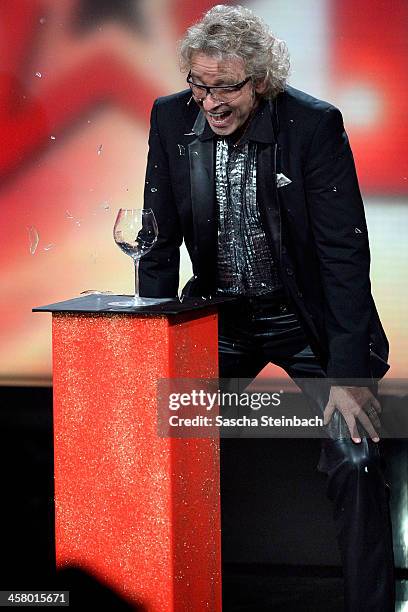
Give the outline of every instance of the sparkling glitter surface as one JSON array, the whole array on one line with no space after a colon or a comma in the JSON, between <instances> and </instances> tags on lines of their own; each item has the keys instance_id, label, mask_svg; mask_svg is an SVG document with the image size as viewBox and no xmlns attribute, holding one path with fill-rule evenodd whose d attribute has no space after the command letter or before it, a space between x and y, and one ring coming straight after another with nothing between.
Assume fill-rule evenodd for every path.
<instances>
[{"instance_id":1,"label":"sparkling glitter surface","mask_svg":"<svg viewBox=\"0 0 408 612\"><path fill-rule=\"evenodd\" d=\"M156 385L158 377L211 377L216 375L217 359L217 321L213 310L175 316L139 316L120 314L53 314L54 427L55 447L56 547L58 566L75 565L83 568L114 589L131 602L141 604L150 612L221 610L220 561L219 463L217 440L209 439L162 439L156 435Z\"/></svg>"},{"instance_id":2,"label":"sparkling glitter surface","mask_svg":"<svg viewBox=\"0 0 408 612\"><path fill-rule=\"evenodd\" d=\"M220 572L221 544L219 474L219 441L214 439L197 439L179 438L171 440L172 446L171 458L172 466L172 473L178 476L172 480L172 492L174 548L177 586L175 593L175 610L186 610L185 602L200 602L201 606L190 610L221 610L221 585ZM209 312L205 317L203 312L194 318L188 315L173 317L170 336L170 353L176 357L170 361L170 377L217 378L218 363L217 317L209 308Z\"/></svg>"}]
</instances>

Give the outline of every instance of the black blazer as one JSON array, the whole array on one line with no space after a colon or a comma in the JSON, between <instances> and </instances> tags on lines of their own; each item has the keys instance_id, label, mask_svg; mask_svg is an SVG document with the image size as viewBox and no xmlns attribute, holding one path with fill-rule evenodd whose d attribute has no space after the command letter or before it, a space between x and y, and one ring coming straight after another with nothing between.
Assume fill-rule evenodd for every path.
<instances>
[{"instance_id":1,"label":"black blazer","mask_svg":"<svg viewBox=\"0 0 408 612\"><path fill-rule=\"evenodd\" d=\"M340 111L331 105L288 86L273 102L263 103L261 112L262 129L257 132L258 151L257 166L257 200L271 246L279 264L282 280L314 350L330 378L380 378L387 370L388 344L371 295L369 275L370 257L366 222L352 154ZM182 292L188 295L206 296L215 290L217 241L217 211L215 193L214 134L187 90L155 101L152 111L144 201L144 206L154 210L159 228L159 238L154 248L140 261L140 293L145 296L168 297L177 295L179 280L179 247L184 240L192 262L194 275ZM292 181L289 185L278 187L276 177L281 172Z\"/></svg>"}]
</instances>

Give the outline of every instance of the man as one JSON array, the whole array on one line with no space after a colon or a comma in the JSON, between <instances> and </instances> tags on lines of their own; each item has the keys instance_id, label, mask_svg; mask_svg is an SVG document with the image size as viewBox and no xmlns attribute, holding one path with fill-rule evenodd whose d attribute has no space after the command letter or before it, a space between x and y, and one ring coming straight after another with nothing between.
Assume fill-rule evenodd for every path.
<instances>
[{"instance_id":1,"label":"man","mask_svg":"<svg viewBox=\"0 0 408 612\"><path fill-rule=\"evenodd\" d=\"M183 290L184 295L202 296L216 293L237 296L238 302L221 309L219 327L220 377L254 378L269 360L283 367L292 378L334 378L327 397L316 398L331 434L323 440L319 469L328 474L328 495L333 501L344 571L346 609L357 612L394 610L393 556L388 504L388 490L381 467L378 440L380 406L375 396L375 381L387 371L388 345L371 296L369 276L369 246L364 212L351 152L339 109L286 85L289 63L286 46L272 35L265 23L246 8L218 5L187 31L180 47L181 63L187 74L188 90L155 101L152 112L144 206L154 210L160 233L157 245L140 263L140 294L153 297L177 296L179 278L179 248L184 237L195 275ZM361 438L361 425L369 436Z\"/></svg>"}]
</instances>

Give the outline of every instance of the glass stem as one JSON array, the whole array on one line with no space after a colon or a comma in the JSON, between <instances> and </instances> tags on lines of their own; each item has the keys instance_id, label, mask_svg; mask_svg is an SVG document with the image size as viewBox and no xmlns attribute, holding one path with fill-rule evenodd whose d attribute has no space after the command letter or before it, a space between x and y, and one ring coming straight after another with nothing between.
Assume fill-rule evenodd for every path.
<instances>
[{"instance_id":1,"label":"glass stem","mask_svg":"<svg viewBox=\"0 0 408 612\"><path fill-rule=\"evenodd\" d=\"M139 258L135 259L134 258L135 274L135 298L138 298L139 296Z\"/></svg>"}]
</instances>

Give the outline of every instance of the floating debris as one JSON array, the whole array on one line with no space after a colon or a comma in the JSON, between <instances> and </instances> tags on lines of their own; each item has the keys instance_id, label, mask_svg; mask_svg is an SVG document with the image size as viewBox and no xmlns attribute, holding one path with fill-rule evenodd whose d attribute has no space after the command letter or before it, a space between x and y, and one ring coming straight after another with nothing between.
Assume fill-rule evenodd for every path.
<instances>
[{"instance_id":1,"label":"floating debris","mask_svg":"<svg viewBox=\"0 0 408 612\"><path fill-rule=\"evenodd\" d=\"M108 212L110 211L110 205L108 201L104 201L98 205L93 211L92 214L95 215L99 213L97 212L103 211L101 210Z\"/></svg>"},{"instance_id":2,"label":"floating debris","mask_svg":"<svg viewBox=\"0 0 408 612\"><path fill-rule=\"evenodd\" d=\"M69 219L73 220L78 227L81 225L81 220L73 215L72 214L69 210L66 210L65 213L66 218Z\"/></svg>"},{"instance_id":3,"label":"floating debris","mask_svg":"<svg viewBox=\"0 0 408 612\"><path fill-rule=\"evenodd\" d=\"M37 249L39 242L39 235L38 231L35 226L30 226L26 229L28 230L29 238L29 250L32 256L33 255L34 255Z\"/></svg>"}]
</instances>

